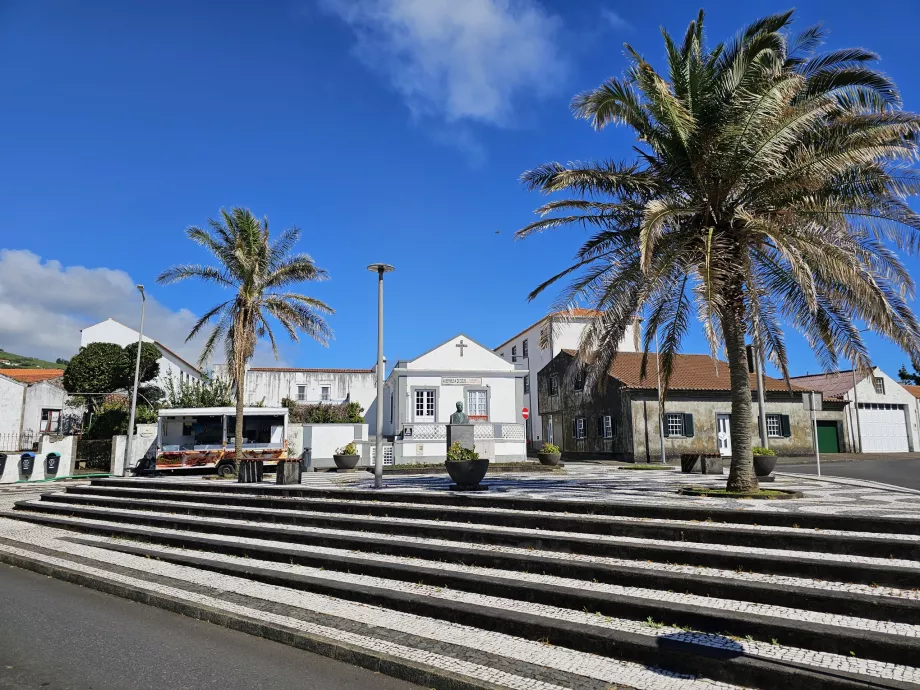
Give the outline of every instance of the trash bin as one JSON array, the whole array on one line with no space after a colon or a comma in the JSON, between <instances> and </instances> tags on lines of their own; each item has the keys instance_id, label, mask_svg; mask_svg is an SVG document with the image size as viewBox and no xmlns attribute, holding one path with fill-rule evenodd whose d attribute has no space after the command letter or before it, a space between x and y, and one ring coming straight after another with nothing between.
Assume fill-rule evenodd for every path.
<instances>
[{"instance_id":1,"label":"trash bin","mask_svg":"<svg viewBox=\"0 0 920 690\"><path fill-rule=\"evenodd\" d=\"M4 453L0 453L0 478L2 478L5 468L6 461L8 456Z\"/></svg>"},{"instance_id":2,"label":"trash bin","mask_svg":"<svg viewBox=\"0 0 920 690\"><path fill-rule=\"evenodd\" d=\"M35 454L31 452L27 452L20 455L20 470L24 475L29 476L32 474L34 468Z\"/></svg>"},{"instance_id":3,"label":"trash bin","mask_svg":"<svg viewBox=\"0 0 920 690\"><path fill-rule=\"evenodd\" d=\"M57 452L50 452L46 455L45 462L45 471L46 475L52 475L57 473L60 465L61 454Z\"/></svg>"}]
</instances>

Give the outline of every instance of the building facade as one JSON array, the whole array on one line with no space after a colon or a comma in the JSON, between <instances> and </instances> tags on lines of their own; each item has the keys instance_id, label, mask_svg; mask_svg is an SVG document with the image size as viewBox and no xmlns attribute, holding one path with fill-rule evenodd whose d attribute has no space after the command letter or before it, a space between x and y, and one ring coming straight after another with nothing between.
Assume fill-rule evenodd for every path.
<instances>
[{"instance_id":1,"label":"building facade","mask_svg":"<svg viewBox=\"0 0 920 690\"><path fill-rule=\"evenodd\" d=\"M795 385L808 387L823 391L825 395L841 397L850 403L847 412L849 427L850 445L866 453L889 452L917 452L920 448L920 423L915 396L902 385L876 366L870 371L855 374L852 370L816 375L793 377L792 381Z\"/></svg>"},{"instance_id":2,"label":"building facade","mask_svg":"<svg viewBox=\"0 0 920 690\"><path fill-rule=\"evenodd\" d=\"M529 418L526 422L526 435L529 447L540 447L545 437L540 400L537 394L538 373L564 349L577 350L584 330L598 312L580 308L567 311L557 312L538 321L492 350L508 362L522 365L530 371L525 380L524 393L525 403L529 410ZM635 333L630 327L620 346L622 352L636 352Z\"/></svg>"},{"instance_id":3,"label":"building facade","mask_svg":"<svg viewBox=\"0 0 920 690\"><path fill-rule=\"evenodd\" d=\"M62 384L63 370L53 369L1 369L0 374L0 446L11 446L0 450L12 450L12 446L23 441L15 436L27 436L37 443L40 434L72 433L81 415L79 408L72 408L68 403L69 398Z\"/></svg>"},{"instance_id":4,"label":"building facade","mask_svg":"<svg viewBox=\"0 0 920 690\"><path fill-rule=\"evenodd\" d=\"M474 426L476 451L483 457L495 461L514 461L526 459L526 452L523 410L525 406L524 383L529 373L522 364L510 362L462 334L411 360L399 360L386 379L383 406L383 434L393 444L396 463L440 462L446 455L446 426L460 401Z\"/></svg>"},{"instance_id":5,"label":"building facade","mask_svg":"<svg viewBox=\"0 0 920 690\"><path fill-rule=\"evenodd\" d=\"M650 353L645 377L640 376L642 353L620 353L614 363L603 389L588 391L575 368L576 351L564 350L538 374L544 439L560 447L569 458L603 457L641 463L660 461L662 453L655 354ZM677 355L664 406L663 431L665 457L672 461L684 453L718 453L731 456L730 422L731 418L730 382L727 363L715 361L707 355ZM846 400L815 394L816 425L812 423L810 391L800 387L789 388L784 381L765 376L766 439L761 439L755 377L751 375L751 382L754 395L750 422L755 445L766 444L779 455L807 455L814 452L814 430L817 425L819 446L824 453L849 451Z\"/></svg>"},{"instance_id":6,"label":"building facade","mask_svg":"<svg viewBox=\"0 0 920 690\"><path fill-rule=\"evenodd\" d=\"M155 344L160 351L162 355L158 361L159 367L158 377L152 383L160 387L165 388L167 380L171 378L175 386L184 381L200 380L202 372L160 342L144 334L143 341ZM81 330L81 348L93 343L112 343L124 347L138 342L138 331L110 318Z\"/></svg>"}]
</instances>

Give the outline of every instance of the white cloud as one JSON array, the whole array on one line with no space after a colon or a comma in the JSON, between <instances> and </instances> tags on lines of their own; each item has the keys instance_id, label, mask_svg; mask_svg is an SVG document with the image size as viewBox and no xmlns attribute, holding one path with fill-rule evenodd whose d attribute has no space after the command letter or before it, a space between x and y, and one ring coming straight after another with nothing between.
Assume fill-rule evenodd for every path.
<instances>
[{"instance_id":1,"label":"white cloud","mask_svg":"<svg viewBox=\"0 0 920 690\"><path fill-rule=\"evenodd\" d=\"M506 126L512 124L515 100L533 96L542 97L556 90L565 71L565 64L557 49L561 24L557 17L548 13L534 0L352 0L320 0L321 7L343 19L357 36L356 53L368 66L385 74L416 116L440 118L449 123L469 121Z\"/></svg>"},{"instance_id":2,"label":"white cloud","mask_svg":"<svg viewBox=\"0 0 920 690\"><path fill-rule=\"evenodd\" d=\"M620 29L627 30L632 29L632 25L624 19L616 12L608 8L601 9L601 16L615 29Z\"/></svg>"},{"instance_id":3,"label":"white cloud","mask_svg":"<svg viewBox=\"0 0 920 690\"><path fill-rule=\"evenodd\" d=\"M88 268L80 266L65 266L55 260L44 260L32 251L0 249L0 347L9 352L52 360L59 357L68 358L78 351L80 344L80 329L111 317L132 328L137 328L140 314L140 296L135 286L137 282L125 271L107 268ZM144 332L192 363L197 362L202 343L201 337L187 344L184 340L198 318L188 309L173 310L151 297L147 298ZM272 355L260 348L255 359L266 365L277 365ZM222 360L222 352L216 358Z\"/></svg>"}]
</instances>

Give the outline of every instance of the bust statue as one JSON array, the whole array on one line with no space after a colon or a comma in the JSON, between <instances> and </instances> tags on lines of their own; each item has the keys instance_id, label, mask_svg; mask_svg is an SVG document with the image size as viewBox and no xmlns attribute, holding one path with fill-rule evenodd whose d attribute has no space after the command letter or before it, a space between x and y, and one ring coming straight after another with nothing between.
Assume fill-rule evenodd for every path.
<instances>
[{"instance_id":1,"label":"bust statue","mask_svg":"<svg viewBox=\"0 0 920 690\"><path fill-rule=\"evenodd\" d=\"M451 415L450 420L450 424L469 424L469 419L467 415L463 411L463 403L459 401L456 404L456 412Z\"/></svg>"}]
</instances>

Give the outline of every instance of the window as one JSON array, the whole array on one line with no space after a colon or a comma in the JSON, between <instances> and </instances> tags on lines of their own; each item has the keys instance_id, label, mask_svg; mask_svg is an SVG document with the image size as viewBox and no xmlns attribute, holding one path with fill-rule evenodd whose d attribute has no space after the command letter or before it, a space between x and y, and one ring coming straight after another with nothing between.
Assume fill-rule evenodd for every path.
<instances>
[{"instance_id":1,"label":"window","mask_svg":"<svg viewBox=\"0 0 920 690\"><path fill-rule=\"evenodd\" d=\"M483 390L469 390L467 393L467 413L470 419L479 419L484 420L488 419L487 398L487 391Z\"/></svg>"},{"instance_id":2,"label":"window","mask_svg":"<svg viewBox=\"0 0 920 690\"><path fill-rule=\"evenodd\" d=\"M433 422L435 419L435 390L431 389L415 390L415 421L428 421Z\"/></svg>"},{"instance_id":3,"label":"window","mask_svg":"<svg viewBox=\"0 0 920 690\"><path fill-rule=\"evenodd\" d=\"M780 415L772 414L768 414L766 417L766 425L768 437L781 437L781 428Z\"/></svg>"},{"instance_id":4,"label":"window","mask_svg":"<svg viewBox=\"0 0 920 690\"><path fill-rule=\"evenodd\" d=\"M530 379L529 375L524 378L524 388L523 392L526 394L530 394Z\"/></svg>"},{"instance_id":5,"label":"window","mask_svg":"<svg viewBox=\"0 0 920 690\"><path fill-rule=\"evenodd\" d=\"M668 436L684 436L684 415L681 413L667 413L665 416L665 429Z\"/></svg>"},{"instance_id":6,"label":"window","mask_svg":"<svg viewBox=\"0 0 920 690\"><path fill-rule=\"evenodd\" d=\"M885 393L884 379L881 377L874 377L873 379L874 389L877 394L884 395Z\"/></svg>"},{"instance_id":7,"label":"window","mask_svg":"<svg viewBox=\"0 0 920 690\"><path fill-rule=\"evenodd\" d=\"M307 401L307 386L303 385L297 385L297 401Z\"/></svg>"},{"instance_id":8,"label":"window","mask_svg":"<svg viewBox=\"0 0 920 690\"><path fill-rule=\"evenodd\" d=\"M321 395L320 397L322 401L330 401L330 386L321 386Z\"/></svg>"},{"instance_id":9,"label":"window","mask_svg":"<svg viewBox=\"0 0 920 690\"><path fill-rule=\"evenodd\" d=\"M573 382L573 387L575 391L582 391L584 388L584 376L583 372L578 372L575 376Z\"/></svg>"},{"instance_id":10,"label":"window","mask_svg":"<svg viewBox=\"0 0 920 690\"><path fill-rule=\"evenodd\" d=\"M575 418L573 421L573 438L578 439L585 439L585 418Z\"/></svg>"},{"instance_id":11,"label":"window","mask_svg":"<svg viewBox=\"0 0 920 690\"><path fill-rule=\"evenodd\" d=\"M549 395L553 396L558 394L558 375L552 374L549 378Z\"/></svg>"},{"instance_id":12,"label":"window","mask_svg":"<svg viewBox=\"0 0 920 690\"><path fill-rule=\"evenodd\" d=\"M61 410L55 409L42 409L41 416L40 432L58 433L60 430Z\"/></svg>"},{"instance_id":13,"label":"window","mask_svg":"<svg viewBox=\"0 0 920 690\"><path fill-rule=\"evenodd\" d=\"M511 351L511 359L512 363L516 363L517 361L517 346L512 346Z\"/></svg>"},{"instance_id":14,"label":"window","mask_svg":"<svg viewBox=\"0 0 920 690\"><path fill-rule=\"evenodd\" d=\"M389 421L391 425L393 423L394 407L394 395L391 391L389 399Z\"/></svg>"},{"instance_id":15,"label":"window","mask_svg":"<svg viewBox=\"0 0 920 690\"><path fill-rule=\"evenodd\" d=\"M612 417L609 415L602 415L597 418L597 435L601 438L608 439L613 437L612 422Z\"/></svg>"},{"instance_id":16,"label":"window","mask_svg":"<svg viewBox=\"0 0 920 690\"><path fill-rule=\"evenodd\" d=\"M528 348L528 340L524 339L522 343L522 357L526 359L529 357Z\"/></svg>"}]
</instances>

